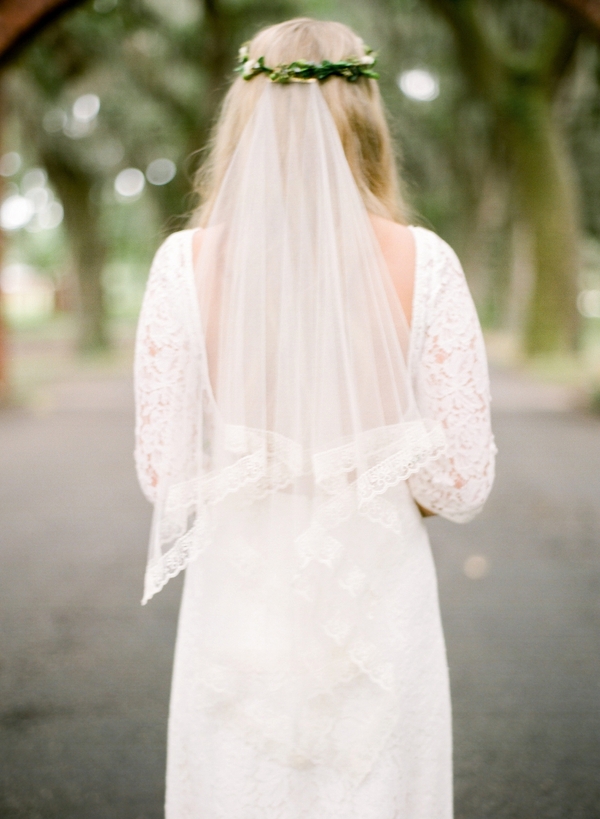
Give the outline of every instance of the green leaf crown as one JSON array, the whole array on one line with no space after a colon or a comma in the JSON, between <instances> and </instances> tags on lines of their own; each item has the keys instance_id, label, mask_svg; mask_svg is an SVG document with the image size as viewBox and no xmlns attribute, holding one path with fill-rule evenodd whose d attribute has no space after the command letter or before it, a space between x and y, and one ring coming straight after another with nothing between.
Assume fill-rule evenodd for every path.
<instances>
[{"instance_id":1,"label":"green leaf crown","mask_svg":"<svg viewBox=\"0 0 600 819\"><path fill-rule=\"evenodd\" d=\"M361 57L353 57L337 62L325 60L319 63L303 60L298 60L287 65L282 65L272 68L265 65L263 55L254 61L250 56L248 44L244 44L239 50L237 66L235 70L243 79L248 80L262 73L266 74L272 82L285 83L293 82L322 81L331 76L339 76L350 82L356 82L362 77L373 79L379 79L379 74L373 70L377 55L369 48L365 46L365 55Z\"/></svg>"}]
</instances>

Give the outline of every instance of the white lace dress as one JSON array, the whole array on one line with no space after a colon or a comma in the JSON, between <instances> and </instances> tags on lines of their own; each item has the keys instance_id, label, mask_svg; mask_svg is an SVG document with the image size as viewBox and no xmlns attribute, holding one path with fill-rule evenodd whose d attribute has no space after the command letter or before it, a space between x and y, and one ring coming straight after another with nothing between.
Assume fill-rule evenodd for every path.
<instances>
[{"instance_id":1,"label":"white lace dress","mask_svg":"<svg viewBox=\"0 0 600 819\"><path fill-rule=\"evenodd\" d=\"M197 703L194 693L198 666L195 656L200 619L197 609L201 580L197 562L187 567L177 638L169 720L166 819L450 819L452 812L451 712L445 647L440 619L435 571L426 531L414 502L452 521L467 522L482 508L493 482L495 449L490 425L488 372L480 326L459 261L447 244L429 230L413 228L417 252L409 366L419 406L424 416L442 421L447 439L446 455L422 468L396 490L396 508L412 535L404 542L383 587L395 670L401 682L401 699L387 743L367 775L354 785L326 765L289 766L257 750L236 726L211 717ZM157 478L165 464L165 420L177 400L177 375L182 357L190 354L172 305L190 291L192 231L184 231L171 235L155 256L141 315L136 349L136 394L137 416L136 461L141 487L150 501L154 501Z\"/></svg>"}]
</instances>

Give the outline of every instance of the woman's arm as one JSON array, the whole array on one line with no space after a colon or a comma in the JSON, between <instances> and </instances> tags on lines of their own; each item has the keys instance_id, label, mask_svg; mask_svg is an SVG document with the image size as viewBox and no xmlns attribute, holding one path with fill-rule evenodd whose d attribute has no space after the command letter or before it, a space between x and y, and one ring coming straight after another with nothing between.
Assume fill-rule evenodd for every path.
<instances>
[{"instance_id":1,"label":"woman's arm","mask_svg":"<svg viewBox=\"0 0 600 819\"><path fill-rule=\"evenodd\" d=\"M173 234L159 248L152 263L137 329L134 366L134 382L136 413L135 444L135 463L141 489L150 502L155 503L158 482L169 468L165 454L172 413L183 391L184 357L188 345L183 324L174 303L181 274L182 257L181 234Z\"/></svg>"},{"instance_id":2,"label":"woman's arm","mask_svg":"<svg viewBox=\"0 0 600 819\"><path fill-rule=\"evenodd\" d=\"M489 380L484 343L476 311L458 258L446 243L436 236L436 264L438 287L429 310L421 361L417 363L417 401L424 416L440 421L446 434L447 446L445 455L425 467L408 480L414 498L423 513L438 514L456 522L467 522L480 511L490 491L494 479L495 449L490 420Z\"/></svg>"}]
</instances>

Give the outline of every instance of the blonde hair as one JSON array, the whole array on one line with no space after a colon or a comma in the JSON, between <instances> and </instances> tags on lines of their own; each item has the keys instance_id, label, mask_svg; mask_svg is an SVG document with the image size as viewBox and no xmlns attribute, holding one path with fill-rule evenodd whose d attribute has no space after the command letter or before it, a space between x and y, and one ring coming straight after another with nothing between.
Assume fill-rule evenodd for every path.
<instances>
[{"instance_id":1,"label":"blonde hair","mask_svg":"<svg viewBox=\"0 0 600 819\"><path fill-rule=\"evenodd\" d=\"M390 134L376 80L363 77L352 83L334 75L321 83L322 92L335 122L351 170L366 207L370 213L405 224L407 220L407 208L399 190L395 158ZM274 67L301 59L318 62L326 59L335 62L348 58L364 56L364 43L350 28L338 22L320 21L307 18L298 18L260 30L249 44L249 57L254 60L264 55L265 64ZM224 100L209 146L207 158L198 171L195 187L201 204L191 217L192 224L203 225L207 222L217 192L238 142L268 79L264 74L247 81L238 76L233 82Z\"/></svg>"}]
</instances>

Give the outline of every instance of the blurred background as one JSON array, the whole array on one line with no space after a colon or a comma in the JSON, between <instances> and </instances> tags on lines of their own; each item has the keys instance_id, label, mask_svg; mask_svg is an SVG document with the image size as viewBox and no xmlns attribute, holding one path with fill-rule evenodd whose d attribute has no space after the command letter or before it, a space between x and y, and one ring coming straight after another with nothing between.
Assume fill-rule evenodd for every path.
<instances>
[{"instance_id":1,"label":"blurred background","mask_svg":"<svg viewBox=\"0 0 600 819\"><path fill-rule=\"evenodd\" d=\"M343 0L97 0L83 3L3 0L2 145L0 154L3 318L12 340L4 354L5 400L26 398L75 349L88 354L120 349L130 338L151 257L161 237L183 225L194 203L190 184L241 43L262 25L298 15L328 16L352 24L379 51L381 84L398 145L406 191L417 221L436 230L455 247L463 262L488 336L491 357L503 364L531 365L545 376L574 382L598 402L600 327L600 12L595 1L493 0Z\"/></svg>"},{"instance_id":2,"label":"blurred background","mask_svg":"<svg viewBox=\"0 0 600 819\"><path fill-rule=\"evenodd\" d=\"M148 609L138 610L149 510L134 484L130 364L135 326L152 255L169 232L183 228L193 206L192 181L241 43L266 24L301 15L340 20L353 26L379 54L380 83L396 140L412 221L434 229L454 246L462 261L483 323L492 369L495 422L500 450L497 487L483 516L465 529L430 521L449 649L456 725L457 819L548 817L600 818L600 603L600 2L594 0L233 0L0 0L0 555L2 559L0 617L0 817L148 818L161 816L166 709L180 582L174 582Z\"/></svg>"}]
</instances>

